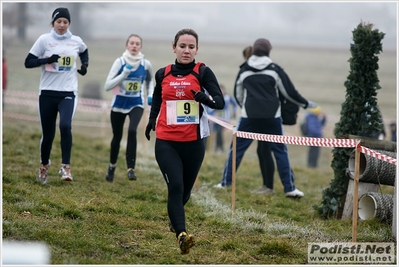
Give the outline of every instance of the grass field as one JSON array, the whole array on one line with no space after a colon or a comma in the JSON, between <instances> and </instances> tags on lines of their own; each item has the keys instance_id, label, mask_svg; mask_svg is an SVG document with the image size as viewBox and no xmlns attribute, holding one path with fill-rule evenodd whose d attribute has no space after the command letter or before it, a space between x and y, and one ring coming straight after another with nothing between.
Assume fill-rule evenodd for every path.
<instances>
[{"instance_id":1,"label":"grass field","mask_svg":"<svg viewBox=\"0 0 399 267\"><path fill-rule=\"evenodd\" d=\"M261 185L261 178L254 145L248 150L237 174L237 188L235 196L235 211L231 209L231 189L223 190L213 189L213 185L219 182L226 155L214 153L209 149L199 176L199 181L186 208L188 231L196 236L198 242L189 255L181 256L174 235L169 232L166 208L166 187L154 158L153 141L148 142L139 134L137 174L138 181L131 182L126 179L123 144L120 154L115 180L112 184L105 182L105 174L108 162L111 129L82 126L74 126L74 141L71 166L75 181L68 183L61 182L57 175L60 159L59 132L54 143L51 158L53 163L48 184L43 186L37 183L35 178L39 162L39 150L40 128L38 122L13 119L3 115L3 175L2 179L3 197L3 240L38 240L46 242L51 247L51 264L303 264L307 263L307 246L309 242L341 242L352 241L352 224L351 220L321 219L312 207L320 203L323 189L327 187L334 174L330 166L332 156L330 148L321 148L320 167L316 170L306 169L306 147L289 144L290 157L295 174L297 187L305 192L305 198L298 200L286 199L279 179L275 174L275 194L271 196L255 195L249 192ZM344 82L349 70L347 61L350 56L349 51L277 47L272 50L272 58L283 66L303 96L320 104L330 118L325 137L333 137L334 122L339 120L340 106L345 96ZM204 62L212 68L220 81L232 92L235 76L242 61L240 45L200 44L200 50L196 60ZM124 37L120 40L100 40L89 42L90 54L90 66L87 76L79 77L81 93L86 83L95 82L102 86L112 63L124 50ZM15 43L7 47L6 54L9 66L9 90L37 92L40 70L25 70L23 63L31 45ZM396 120L396 53L387 51L381 55L379 76L382 88L378 93L378 101L386 121ZM391 226L374 220L358 222L357 241L362 242L393 242ZM155 70L173 61L174 57L169 42L144 40L143 52L152 63ZM15 113L37 116L36 108L5 104L5 114ZM73 121L108 121L108 115L78 113ZM299 135L298 125L284 128L287 135ZM393 187L382 187L383 193L393 193ZM231 133L225 131L226 147L230 141ZM143 127L148 120L144 117L140 126L139 133L144 131ZM112 96L103 92L103 99L110 100ZM301 117L306 111L301 110Z\"/></svg>"}]
</instances>

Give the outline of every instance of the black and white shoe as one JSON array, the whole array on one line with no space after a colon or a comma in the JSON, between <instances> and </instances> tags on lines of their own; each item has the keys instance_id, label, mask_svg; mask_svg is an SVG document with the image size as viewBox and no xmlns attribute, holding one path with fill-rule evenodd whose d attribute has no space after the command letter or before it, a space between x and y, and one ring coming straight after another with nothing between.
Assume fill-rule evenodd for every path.
<instances>
[{"instance_id":1,"label":"black and white shoe","mask_svg":"<svg viewBox=\"0 0 399 267\"><path fill-rule=\"evenodd\" d=\"M129 168L127 174L129 180L137 180L137 178L135 174L133 169L131 168Z\"/></svg>"},{"instance_id":2,"label":"black and white shoe","mask_svg":"<svg viewBox=\"0 0 399 267\"><path fill-rule=\"evenodd\" d=\"M297 189L294 190L290 192L285 193L286 197L299 198L304 196L304 193L301 191Z\"/></svg>"},{"instance_id":3,"label":"black and white shoe","mask_svg":"<svg viewBox=\"0 0 399 267\"><path fill-rule=\"evenodd\" d=\"M108 169L106 176L106 179L108 182L112 182L114 178L114 174L116 167L117 166L111 167L113 166L109 166Z\"/></svg>"}]
</instances>

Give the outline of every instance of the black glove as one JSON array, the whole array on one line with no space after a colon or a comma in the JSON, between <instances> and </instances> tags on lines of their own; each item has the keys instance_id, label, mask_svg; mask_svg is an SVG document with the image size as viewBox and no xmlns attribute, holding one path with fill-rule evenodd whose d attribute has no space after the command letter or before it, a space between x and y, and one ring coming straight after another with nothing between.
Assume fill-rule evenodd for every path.
<instances>
[{"instance_id":1,"label":"black glove","mask_svg":"<svg viewBox=\"0 0 399 267\"><path fill-rule=\"evenodd\" d=\"M202 103L210 107L213 107L214 105L214 101L210 99L210 97L205 94L205 93L201 91L197 91L191 90L191 91L194 95L195 101Z\"/></svg>"},{"instance_id":2,"label":"black glove","mask_svg":"<svg viewBox=\"0 0 399 267\"><path fill-rule=\"evenodd\" d=\"M81 69L79 70L76 71L83 76L87 73L87 65L86 64L82 64L81 67Z\"/></svg>"},{"instance_id":3,"label":"black glove","mask_svg":"<svg viewBox=\"0 0 399 267\"><path fill-rule=\"evenodd\" d=\"M150 118L145 130L145 135L148 141L150 141L150 132L151 130L155 131L156 121L156 119L154 118Z\"/></svg>"},{"instance_id":4,"label":"black glove","mask_svg":"<svg viewBox=\"0 0 399 267\"><path fill-rule=\"evenodd\" d=\"M47 58L47 64L49 64L57 62L60 57L59 55L53 54L51 57Z\"/></svg>"}]
</instances>

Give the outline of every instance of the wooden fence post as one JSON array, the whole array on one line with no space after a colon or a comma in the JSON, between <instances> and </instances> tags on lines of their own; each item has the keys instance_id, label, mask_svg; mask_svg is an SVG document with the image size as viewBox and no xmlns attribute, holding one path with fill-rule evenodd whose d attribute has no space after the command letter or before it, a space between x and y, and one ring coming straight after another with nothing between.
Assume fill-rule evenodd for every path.
<instances>
[{"instance_id":1,"label":"wooden fence post","mask_svg":"<svg viewBox=\"0 0 399 267\"><path fill-rule=\"evenodd\" d=\"M355 170L354 183L353 202L352 232L352 242L356 242L357 229L358 211L358 194L359 176L360 156L360 152L356 146L355 155Z\"/></svg>"},{"instance_id":2,"label":"wooden fence post","mask_svg":"<svg viewBox=\"0 0 399 267\"><path fill-rule=\"evenodd\" d=\"M232 212L234 212L235 208L235 198L236 180L236 142L237 134L235 133L233 134L232 153Z\"/></svg>"}]
</instances>

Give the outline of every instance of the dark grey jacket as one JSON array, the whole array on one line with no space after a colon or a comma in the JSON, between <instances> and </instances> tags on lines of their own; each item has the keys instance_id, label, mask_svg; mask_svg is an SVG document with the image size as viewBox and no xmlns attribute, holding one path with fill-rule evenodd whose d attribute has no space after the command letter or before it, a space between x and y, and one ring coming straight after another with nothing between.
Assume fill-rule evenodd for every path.
<instances>
[{"instance_id":1,"label":"dark grey jacket","mask_svg":"<svg viewBox=\"0 0 399 267\"><path fill-rule=\"evenodd\" d=\"M241 117L248 118L276 118L281 116L281 107L280 100L282 96L288 100L303 108L307 108L308 102L305 98L300 95L283 69L266 56L258 56L252 55L245 63L240 66L240 70L237 76L234 91L235 99L242 109Z\"/></svg>"}]
</instances>

